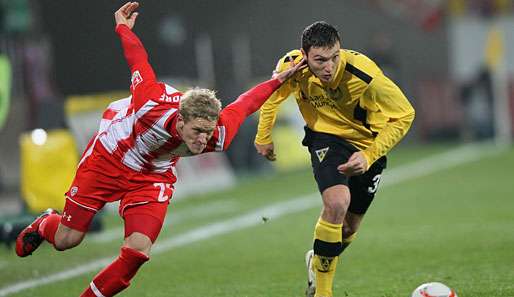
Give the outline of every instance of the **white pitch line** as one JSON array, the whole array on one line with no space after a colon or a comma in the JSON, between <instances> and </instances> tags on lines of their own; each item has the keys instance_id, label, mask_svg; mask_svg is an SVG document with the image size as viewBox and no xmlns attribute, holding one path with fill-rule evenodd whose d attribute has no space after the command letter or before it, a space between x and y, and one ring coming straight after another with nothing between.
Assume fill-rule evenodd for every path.
<instances>
[{"instance_id":1,"label":"white pitch line","mask_svg":"<svg viewBox=\"0 0 514 297\"><path fill-rule=\"evenodd\" d=\"M239 203L233 200L222 200L201 205L192 209L186 209L179 211L170 211L167 216L163 225L163 228L172 224L176 226L179 223L195 218L221 214L231 212L237 209ZM117 239L123 240L124 231L123 227L115 227L86 237L86 240L98 243L110 242Z\"/></svg>"},{"instance_id":2,"label":"white pitch line","mask_svg":"<svg viewBox=\"0 0 514 297\"><path fill-rule=\"evenodd\" d=\"M164 241L157 245L152 249L153 253L160 253L165 252L173 248L210 238L215 236L225 234L257 225L263 223L262 219L263 215L269 218L277 218L289 214L299 212L321 205L320 201L317 193L303 196L296 199L274 204L269 206L257 209L244 215L227 220L214 223L198 228L192 230Z\"/></svg>"},{"instance_id":3,"label":"white pitch line","mask_svg":"<svg viewBox=\"0 0 514 297\"><path fill-rule=\"evenodd\" d=\"M318 194L310 194L301 198L275 204L255 210L247 214L231 219L214 223L209 225L200 227L157 243L152 249L152 255L157 255L166 252L172 248L182 246L213 237L241 229L257 225L262 223L262 215L265 214L270 217L276 218L290 213L297 212L308 209L320 203L319 199L315 199ZM0 296L4 296L24 290L59 281L71 278L97 270L109 264L117 255L104 258L88 263L82 266L64 271L44 277L25 281L0 289Z\"/></svg>"},{"instance_id":4,"label":"white pitch line","mask_svg":"<svg viewBox=\"0 0 514 297\"><path fill-rule=\"evenodd\" d=\"M158 242L152 249L152 255L164 253L171 249L243 229L262 224L262 216L277 218L288 214L300 212L311 208L322 206L317 192L299 198L270 205L231 219L213 223ZM387 182L384 183L384 187L391 186L412 179L432 174L436 172L480 159L488 155L498 153L502 150L489 145L478 145L466 145L410 164L404 165L388 171L387 176ZM0 289L0 296L5 296L28 289L68 279L100 269L110 263L116 256L103 258L78 267L43 277L24 281Z\"/></svg>"},{"instance_id":5,"label":"white pitch line","mask_svg":"<svg viewBox=\"0 0 514 297\"><path fill-rule=\"evenodd\" d=\"M383 186L393 183L393 184L412 179L424 176L460 165L466 163L475 161L491 155L493 155L505 150L505 147L497 146L488 142L483 143L479 143L464 145L454 149L409 163L387 171L384 175Z\"/></svg>"}]
</instances>

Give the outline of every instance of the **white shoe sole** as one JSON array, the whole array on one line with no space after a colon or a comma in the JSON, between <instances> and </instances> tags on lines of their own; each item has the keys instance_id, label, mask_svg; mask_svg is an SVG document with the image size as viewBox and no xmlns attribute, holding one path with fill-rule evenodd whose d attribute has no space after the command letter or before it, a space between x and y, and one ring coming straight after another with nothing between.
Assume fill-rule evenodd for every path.
<instances>
[{"instance_id":1,"label":"white shoe sole","mask_svg":"<svg viewBox=\"0 0 514 297\"><path fill-rule=\"evenodd\" d=\"M314 250L310 250L306 252L305 257L305 261L307 269L308 283L308 285L306 291L306 297L313 297L315 294L315 285L316 278L315 273L312 268L312 262L314 254Z\"/></svg>"}]
</instances>

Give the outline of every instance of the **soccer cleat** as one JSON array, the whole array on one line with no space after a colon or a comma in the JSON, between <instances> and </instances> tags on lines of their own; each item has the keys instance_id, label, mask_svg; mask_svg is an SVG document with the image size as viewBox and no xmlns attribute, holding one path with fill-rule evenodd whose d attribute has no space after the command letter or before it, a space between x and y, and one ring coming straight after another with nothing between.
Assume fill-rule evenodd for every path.
<instances>
[{"instance_id":1,"label":"soccer cleat","mask_svg":"<svg viewBox=\"0 0 514 297\"><path fill-rule=\"evenodd\" d=\"M312 268L312 262L314 254L314 250L309 250L305 255L305 260L307 269L308 281L307 283L308 285L305 291L305 293L306 297L313 297L315 296L316 286L316 276L314 271Z\"/></svg>"},{"instance_id":2,"label":"soccer cleat","mask_svg":"<svg viewBox=\"0 0 514 297\"><path fill-rule=\"evenodd\" d=\"M25 257L32 254L40 245L44 239L38 232L39 227L44 218L52 214L57 214L58 212L50 208L49 208L35 219L31 224L21 231L16 240L16 254L20 257Z\"/></svg>"}]
</instances>

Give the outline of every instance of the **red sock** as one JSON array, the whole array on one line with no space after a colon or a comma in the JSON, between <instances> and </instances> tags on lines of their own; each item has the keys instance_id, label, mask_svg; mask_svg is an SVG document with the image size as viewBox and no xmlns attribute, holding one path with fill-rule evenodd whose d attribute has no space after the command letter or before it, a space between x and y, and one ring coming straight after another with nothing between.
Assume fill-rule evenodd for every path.
<instances>
[{"instance_id":1,"label":"red sock","mask_svg":"<svg viewBox=\"0 0 514 297\"><path fill-rule=\"evenodd\" d=\"M51 214L45 218L41 223L39 227L38 232L42 237L52 244L54 244L55 238L55 234L56 232L61 219L61 216L58 214Z\"/></svg>"},{"instance_id":2,"label":"red sock","mask_svg":"<svg viewBox=\"0 0 514 297\"><path fill-rule=\"evenodd\" d=\"M138 251L127 247L123 247L119 257L95 276L89 287L82 293L81 297L92 297L103 296L108 297L113 296L130 285L130 281L134 276L141 265L148 261L149 257Z\"/></svg>"}]
</instances>

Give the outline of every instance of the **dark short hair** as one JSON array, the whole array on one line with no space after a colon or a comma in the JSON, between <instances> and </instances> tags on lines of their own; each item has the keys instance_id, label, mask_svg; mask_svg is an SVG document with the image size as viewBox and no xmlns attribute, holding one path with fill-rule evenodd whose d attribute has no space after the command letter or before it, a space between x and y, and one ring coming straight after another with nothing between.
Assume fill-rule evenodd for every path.
<instances>
[{"instance_id":1,"label":"dark short hair","mask_svg":"<svg viewBox=\"0 0 514 297\"><path fill-rule=\"evenodd\" d=\"M335 42L340 42L340 36L336 28L326 22L322 21L318 21L310 25L305 28L302 34L302 48L307 54L311 47L331 47L337 43Z\"/></svg>"}]
</instances>

